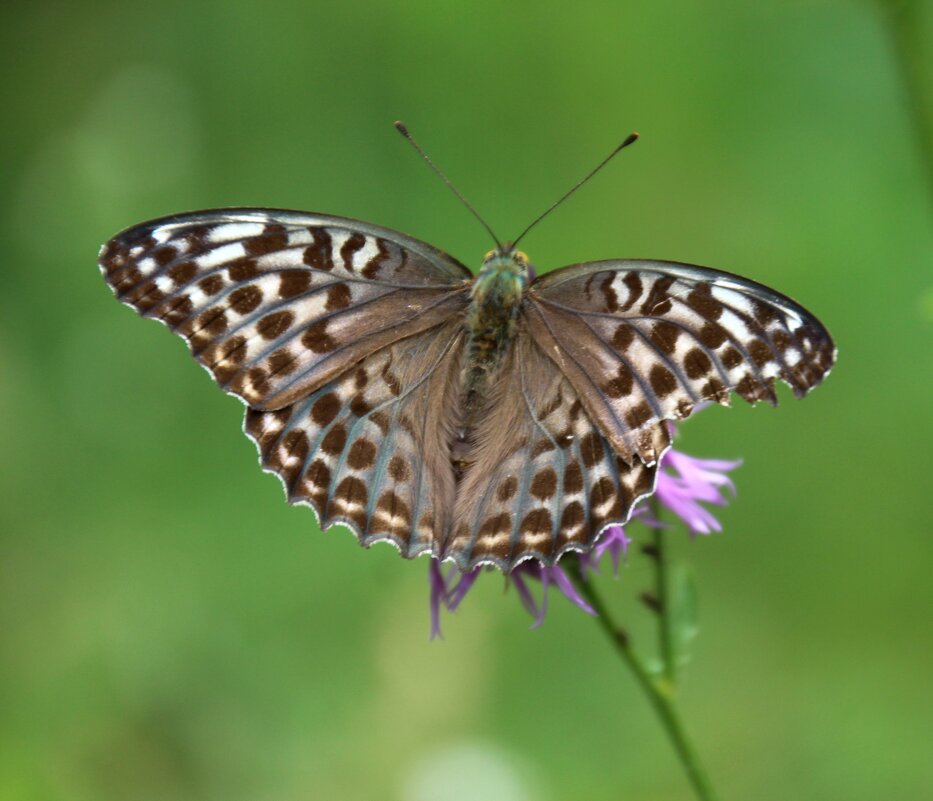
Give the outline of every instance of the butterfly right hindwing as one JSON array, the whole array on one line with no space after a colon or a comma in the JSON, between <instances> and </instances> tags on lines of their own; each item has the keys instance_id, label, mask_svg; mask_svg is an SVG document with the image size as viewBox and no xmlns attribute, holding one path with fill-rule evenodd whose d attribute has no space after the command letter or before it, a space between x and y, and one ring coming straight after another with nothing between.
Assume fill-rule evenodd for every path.
<instances>
[{"instance_id":1,"label":"butterfly right hindwing","mask_svg":"<svg viewBox=\"0 0 933 801\"><path fill-rule=\"evenodd\" d=\"M654 491L657 468L636 460L629 466L614 453L608 439L596 428L573 386L521 325L491 389L471 441L470 464L459 486L450 537L439 556L452 557L463 571L487 561L506 571L529 557L551 565L567 550L587 551L605 527L626 522L638 500ZM652 434L652 445L661 453L671 444L666 427L658 424Z\"/></svg>"}]
</instances>

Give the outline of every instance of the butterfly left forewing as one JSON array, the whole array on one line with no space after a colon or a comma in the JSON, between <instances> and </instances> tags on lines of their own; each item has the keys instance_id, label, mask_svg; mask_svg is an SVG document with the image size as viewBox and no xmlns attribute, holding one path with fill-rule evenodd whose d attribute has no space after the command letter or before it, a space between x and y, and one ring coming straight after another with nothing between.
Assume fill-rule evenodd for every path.
<instances>
[{"instance_id":1,"label":"butterfly left forewing","mask_svg":"<svg viewBox=\"0 0 933 801\"><path fill-rule=\"evenodd\" d=\"M116 236L101 249L100 269L119 299L147 317L158 319L187 340L194 356L223 388L256 408L282 408L342 373L365 356L401 338L435 326L463 310L468 300L469 271L441 251L397 232L349 219L269 209L223 209L173 216L136 226Z\"/></svg>"},{"instance_id":2,"label":"butterfly left forewing","mask_svg":"<svg viewBox=\"0 0 933 801\"><path fill-rule=\"evenodd\" d=\"M621 456L653 463L660 455L649 439L659 421L683 419L701 402L712 401L727 404L732 390L751 403L761 400L776 403L773 385L776 379L784 380L799 397L821 382L835 361L835 350L828 332L814 316L788 298L750 280L719 271L679 263L623 260L576 265L545 275L531 285L524 309L531 333L579 391L586 408Z\"/></svg>"}]
</instances>

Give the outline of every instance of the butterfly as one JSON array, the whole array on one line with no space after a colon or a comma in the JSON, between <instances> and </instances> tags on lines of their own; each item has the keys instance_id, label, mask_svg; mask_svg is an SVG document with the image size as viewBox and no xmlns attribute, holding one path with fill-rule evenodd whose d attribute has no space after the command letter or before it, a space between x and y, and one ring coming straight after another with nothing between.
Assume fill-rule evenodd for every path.
<instances>
[{"instance_id":1,"label":"butterfly","mask_svg":"<svg viewBox=\"0 0 933 801\"><path fill-rule=\"evenodd\" d=\"M445 252L397 231L338 216L263 208L230 208L175 215L136 225L116 235L99 251L101 273L119 300L185 338L193 355L221 388L246 404L244 431L258 446L263 469L280 477L289 502L312 506L323 530L338 522L350 528L364 546L388 540L407 558L427 553L467 570L486 563L507 571L529 558L551 566L567 551L587 551L607 527L626 522L638 502L654 492L661 457L670 446L670 425L708 401L728 405L733 391L746 401L776 403L775 380L782 380L800 397L822 381L836 361L833 340L818 319L787 297L741 276L690 264L645 260L613 260L575 264L537 277L527 255L506 243L487 254L477 275Z\"/></svg>"}]
</instances>

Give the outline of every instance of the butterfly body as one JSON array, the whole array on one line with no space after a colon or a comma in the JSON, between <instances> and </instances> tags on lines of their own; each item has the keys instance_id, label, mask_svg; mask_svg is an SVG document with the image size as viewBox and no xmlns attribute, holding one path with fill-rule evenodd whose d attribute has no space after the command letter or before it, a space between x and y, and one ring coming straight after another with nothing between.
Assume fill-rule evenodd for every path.
<instances>
[{"instance_id":1,"label":"butterfly body","mask_svg":"<svg viewBox=\"0 0 933 801\"><path fill-rule=\"evenodd\" d=\"M507 248L490 253L477 276L443 251L398 232L343 217L270 209L221 209L178 215L134 226L111 239L100 251L101 272L120 300L179 334L222 388L248 405L244 428L259 448L263 468L281 478L289 501L313 507L324 529L337 523L351 527L363 545L388 540L407 558L426 553L456 562L463 570L487 563L508 571L526 558L552 565L565 551L587 551L606 527L626 522L637 502L654 491L659 459L670 445L668 421L682 419L702 402L728 403L732 391L749 402L776 400L772 384L780 378L800 397L823 380L836 358L832 339L817 319L791 300L748 279L701 267L670 262L619 260L570 266L535 278L526 256Z\"/></svg>"},{"instance_id":2,"label":"butterfly body","mask_svg":"<svg viewBox=\"0 0 933 801\"><path fill-rule=\"evenodd\" d=\"M472 284L470 304L466 313L468 340L465 369L466 375L465 388L468 393L481 391L487 377L499 364L515 337L521 304L529 282L529 266L524 253L495 251L487 255L479 273Z\"/></svg>"}]
</instances>

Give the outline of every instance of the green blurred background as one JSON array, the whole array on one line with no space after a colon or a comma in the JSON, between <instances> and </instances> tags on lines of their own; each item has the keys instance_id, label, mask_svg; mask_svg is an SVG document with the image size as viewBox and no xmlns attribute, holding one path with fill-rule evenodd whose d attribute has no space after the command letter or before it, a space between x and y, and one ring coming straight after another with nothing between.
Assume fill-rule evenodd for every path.
<instances>
[{"instance_id":1,"label":"green blurred background","mask_svg":"<svg viewBox=\"0 0 933 801\"><path fill-rule=\"evenodd\" d=\"M692 542L678 531L675 550L697 568L703 628L683 696L684 715L724 799L923 799L932 793L930 355L933 296L929 142L931 7L903 3L903 25L869 2L809 2L439 3L163 2L7 3L2 13L3 285L0 294L0 799L86 801L178 799L458 801L689 799L691 793L651 711L591 620L555 595L545 626L537 631L497 575L484 576L437 642L428 642L427 563L401 561L389 547L363 551L343 529L321 536L308 509L286 507L278 482L258 470L253 446L240 432L241 404L217 391L174 336L116 304L94 266L98 245L123 226L166 213L213 206L262 205L311 209L370 220L434 242L475 268L491 243L390 127L401 118L504 238L513 235L634 128L644 138L523 243L541 270L583 260L625 256L677 259L722 267L775 286L817 312L836 336L841 358L830 380L803 403L709 411L682 428L681 449L700 455L743 458L736 503L720 513L726 532ZM635 597L650 584L644 557L633 556L618 583L604 575L600 586L646 650L653 635Z\"/></svg>"}]
</instances>

